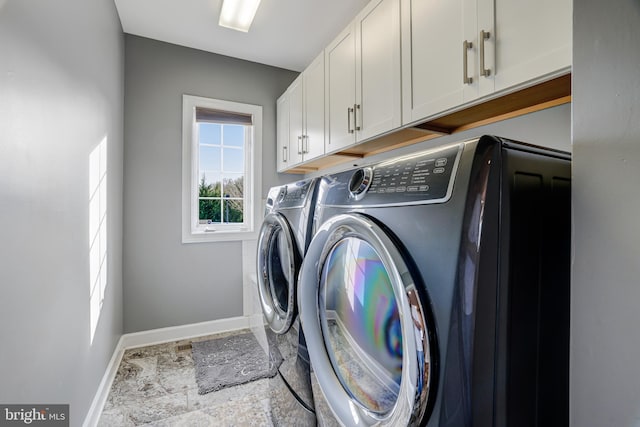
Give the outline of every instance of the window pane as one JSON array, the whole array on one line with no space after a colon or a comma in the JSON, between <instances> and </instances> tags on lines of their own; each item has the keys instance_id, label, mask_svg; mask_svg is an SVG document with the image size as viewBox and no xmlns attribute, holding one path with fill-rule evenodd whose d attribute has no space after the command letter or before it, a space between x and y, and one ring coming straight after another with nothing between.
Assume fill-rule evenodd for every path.
<instances>
[{"instance_id":1,"label":"window pane","mask_svg":"<svg viewBox=\"0 0 640 427\"><path fill-rule=\"evenodd\" d=\"M199 148L199 170L208 170L221 171L221 151L219 147L202 146L202 144Z\"/></svg>"},{"instance_id":2,"label":"window pane","mask_svg":"<svg viewBox=\"0 0 640 427\"><path fill-rule=\"evenodd\" d=\"M211 144L220 145L221 141L221 125L212 123L198 123L199 133L199 144Z\"/></svg>"},{"instance_id":3,"label":"window pane","mask_svg":"<svg viewBox=\"0 0 640 427\"><path fill-rule=\"evenodd\" d=\"M238 200L228 199L224 198L223 201L223 206L224 222L229 223L243 223L243 200Z\"/></svg>"},{"instance_id":4,"label":"window pane","mask_svg":"<svg viewBox=\"0 0 640 427\"><path fill-rule=\"evenodd\" d=\"M205 200L199 199L199 223L202 224L221 223L221 200Z\"/></svg>"},{"instance_id":5,"label":"window pane","mask_svg":"<svg viewBox=\"0 0 640 427\"><path fill-rule=\"evenodd\" d=\"M244 147L244 138L245 126L239 125L224 125L223 129L224 143L225 146Z\"/></svg>"},{"instance_id":6,"label":"window pane","mask_svg":"<svg viewBox=\"0 0 640 427\"><path fill-rule=\"evenodd\" d=\"M206 173L206 171L201 174L201 178L199 184L199 197L220 197L222 193L221 184L221 177L219 173Z\"/></svg>"},{"instance_id":7,"label":"window pane","mask_svg":"<svg viewBox=\"0 0 640 427\"><path fill-rule=\"evenodd\" d=\"M232 148L223 148L223 170L226 172L242 172L244 169L244 153L242 149Z\"/></svg>"},{"instance_id":8,"label":"window pane","mask_svg":"<svg viewBox=\"0 0 640 427\"><path fill-rule=\"evenodd\" d=\"M244 179L242 174L224 174L223 183L223 192L225 197L238 198L243 198L244 194Z\"/></svg>"}]
</instances>

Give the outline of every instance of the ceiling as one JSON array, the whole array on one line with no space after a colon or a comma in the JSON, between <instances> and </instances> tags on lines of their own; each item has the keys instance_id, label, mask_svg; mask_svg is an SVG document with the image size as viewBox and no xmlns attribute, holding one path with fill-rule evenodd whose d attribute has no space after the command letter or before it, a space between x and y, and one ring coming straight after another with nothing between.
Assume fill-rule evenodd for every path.
<instances>
[{"instance_id":1,"label":"ceiling","mask_svg":"<svg viewBox=\"0 0 640 427\"><path fill-rule=\"evenodd\" d=\"M121 20L124 32L166 42L301 72L315 57L351 20L370 0L262 0L249 33L245 33L217 26L222 0L114 0Z\"/></svg>"}]
</instances>

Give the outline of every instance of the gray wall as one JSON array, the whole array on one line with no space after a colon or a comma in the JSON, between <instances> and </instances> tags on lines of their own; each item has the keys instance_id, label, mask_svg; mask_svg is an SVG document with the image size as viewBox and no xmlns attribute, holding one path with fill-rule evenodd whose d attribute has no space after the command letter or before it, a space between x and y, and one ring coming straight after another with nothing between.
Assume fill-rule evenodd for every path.
<instances>
[{"instance_id":1,"label":"gray wall","mask_svg":"<svg viewBox=\"0 0 640 427\"><path fill-rule=\"evenodd\" d=\"M619 427L640 426L640 189L640 3L636 0L617 0L610 2L591 0L574 0L573 105L573 196L574 260L572 276L571 373L571 425L578 427L614 426Z\"/></svg>"},{"instance_id":2,"label":"gray wall","mask_svg":"<svg viewBox=\"0 0 640 427\"><path fill-rule=\"evenodd\" d=\"M124 41L119 20L112 0L59 0L55 1L1 0L0 5L0 290L0 403L69 403L71 410L71 425L81 425L122 332L122 217ZM90 279L89 254L89 155L104 138L108 142L108 179L108 244L107 291L95 338L91 342L89 300Z\"/></svg>"},{"instance_id":3,"label":"gray wall","mask_svg":"<svg viewBox=\"0 0 640 427\"><path fill-rule=\"evenodd\" d=\"M233 242L181 244L181 192L182 94L188 94L259 105L263 105L262 194L264 198L269 187L280 180L275 170L276 100L298 73L130 35L126 35L125 78L125 124L124 261L124 323L126 332L132 332L239 316L243 315L242 292L242 243Z\"/></svg>"}]
</instances>

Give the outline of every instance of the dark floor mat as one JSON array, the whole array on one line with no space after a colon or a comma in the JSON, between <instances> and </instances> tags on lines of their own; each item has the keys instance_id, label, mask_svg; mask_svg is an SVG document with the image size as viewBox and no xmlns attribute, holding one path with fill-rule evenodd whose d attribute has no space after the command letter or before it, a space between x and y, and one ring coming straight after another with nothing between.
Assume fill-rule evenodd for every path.
<instances>
[{"instance_id":1,"label":"dark floor mat","mask_svg":"<svg viewBox=\"0 0 640 427\"><path fill-rule=\"evenodd\" d=\"M269 347L270 351L268 356L252 333L248 332L237 335L228 336L211 340L192 343L192 353L195 366L195 372L198 391L201 395L228 387L242 384L259 379L273 377L276 373L283 359L272 337L268 334Z\"/></svg>"}]
</instances>

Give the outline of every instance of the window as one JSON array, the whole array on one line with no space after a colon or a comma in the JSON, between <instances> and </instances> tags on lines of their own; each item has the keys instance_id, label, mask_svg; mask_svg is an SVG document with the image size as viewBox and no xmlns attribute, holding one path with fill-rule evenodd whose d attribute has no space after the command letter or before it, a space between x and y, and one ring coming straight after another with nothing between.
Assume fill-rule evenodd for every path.
<instances>
[{"instance_id":1,"label":"window","mask_svg":"<svg viewBox=\"0 0 640 427\"><path fill-rule=\"evenodd\" d=\"M262 107L246 104L187 95L183 95L183 204L182 237L183 243L208 241L255 239L255 221L259 216L259 201L260 153L262 125Z\"/></svg>"}]
</instances>

